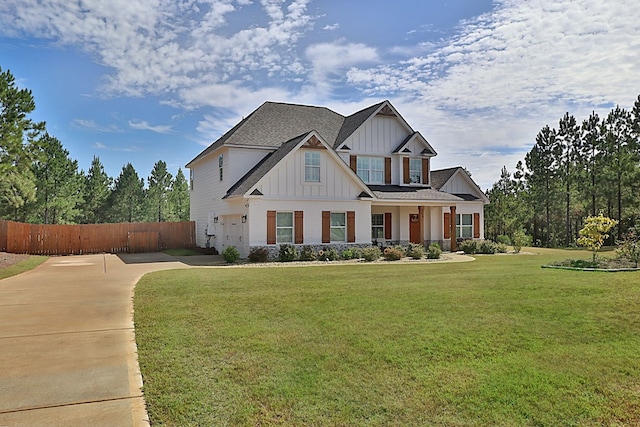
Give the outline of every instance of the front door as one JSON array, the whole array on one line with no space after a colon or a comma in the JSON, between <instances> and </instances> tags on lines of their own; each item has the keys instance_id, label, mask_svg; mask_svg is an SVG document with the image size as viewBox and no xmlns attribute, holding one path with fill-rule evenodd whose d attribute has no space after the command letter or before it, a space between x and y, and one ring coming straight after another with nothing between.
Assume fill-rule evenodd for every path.
<instances>
[{"instance_id":1,"label":"front door","mask_svg":"<svg viewBox=\"0 0 640 427\"><path fill-rule=\"evenodd\" d=\"M423 244L422 237L420 234L420 218L419 214L410 214L409 222L410 226L410 242L412 243Z\"/></svg>"}]
</instances>

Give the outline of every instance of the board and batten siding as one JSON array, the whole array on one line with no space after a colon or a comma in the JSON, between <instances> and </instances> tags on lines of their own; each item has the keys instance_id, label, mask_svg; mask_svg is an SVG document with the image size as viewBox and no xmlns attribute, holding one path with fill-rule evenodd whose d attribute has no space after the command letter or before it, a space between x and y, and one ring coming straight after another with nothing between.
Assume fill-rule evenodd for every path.
<instances>
[{"instance_id":1,"label":"board and batten siding","mask_svg":"<svg viewBox=\"0 0 640 427\"><path fill-rule=\"evenodd\" d=\"M455 194L477 194L478 190L473 186L467 182L464 178L458 176L458 172L448 181L440 190L448 193Z\"/></svg>"},{"instance_id":2,"label":"board and batten siding","mask_svg":"<svg viewBox=\"0 0 640 427\"><path fill-rule=\"evenodd\" d=\"M299 149L265 176L256 187L266 198L301 199L349 200L354 201L363 190L329 154L326 150L312 149ZM304 182L304 153L308 150L320 152L320 182Z\"/></svg>"}]
</instances>

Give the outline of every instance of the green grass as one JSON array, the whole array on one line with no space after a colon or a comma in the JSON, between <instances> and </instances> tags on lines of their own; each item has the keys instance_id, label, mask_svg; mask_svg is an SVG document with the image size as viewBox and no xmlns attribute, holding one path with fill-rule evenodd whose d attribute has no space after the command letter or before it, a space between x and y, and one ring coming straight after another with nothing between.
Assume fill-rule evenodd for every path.
<instances>
[{"instance_id":1,"label":"green grass","mask_svg":"<svg viewBox=\"0 0 640 427\"><path fill-rule=\"evenodd\" d=\"M572 426L637 425L640 417L640 273L607 274L541 269L541 265L567 258L566 250L540 250L541 255L481 256L475 262L454 264L363 264L321 267L202 269L158 272L145 276L136 287L135 304L136 336L148 410L153 425L404 426Z\"/></svg>"},{"instance_id":2,"label":"green grass","mask_svg":"<svg viewBox=\"0 0 640 427\"><path fill-rule=\"evenodd\" d=\"M30 270L38 266L47 260L49 258L46 256L30 256L29 258L18 263L0 269L0 279L2 279L17 275Z\"/></svg>"}]
</instances>

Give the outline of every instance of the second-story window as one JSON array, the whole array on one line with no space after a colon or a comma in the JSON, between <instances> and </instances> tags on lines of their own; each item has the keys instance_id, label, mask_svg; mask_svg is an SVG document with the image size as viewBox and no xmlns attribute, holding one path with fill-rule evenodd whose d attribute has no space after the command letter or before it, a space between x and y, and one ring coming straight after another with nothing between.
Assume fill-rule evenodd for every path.
<instances>
[{"instance_id":1,"label":"second-story window","mask_svg":"<svg viewBox=\"0 0 640 427\"><path fill-rule=\"evenodd\" d=\"M384 158L366 157L357 156L357 174L365 183L372 184L384 184Z\"/></svg>"},{"instance_id":2,"label":"second-story window","mask_svg":"<svg viewBox=\"0 0 640 427\"><path fill-rule=\"evenodd\" d=\"M409 163L409 173L410 183L414 184L418 184L422 183L422 159L418 158L410 158Z\"/></svg>"},{"instance_id":3,"label":"second-story window","mask_svg":"<svg viewBox=\"0 0 640 427\"><path fill-rule=\"evenodd\" d=\"M304 168L305 166L304 175L304 182L320 182L320 153L312 151L310 152L305 152L304 161Z\"/></svg>"},{"instance_id":4,"label":"second-story window","mask_svg":"<svg viewBox=\"0 0 640 427\"><path fill-rule=\"evenodd\" d=\"M223 158L223 154L220 154L218 159L219 167L219 180L222 181L223 181L223 162L224 164Z\"/></svg>"}]
</instances>

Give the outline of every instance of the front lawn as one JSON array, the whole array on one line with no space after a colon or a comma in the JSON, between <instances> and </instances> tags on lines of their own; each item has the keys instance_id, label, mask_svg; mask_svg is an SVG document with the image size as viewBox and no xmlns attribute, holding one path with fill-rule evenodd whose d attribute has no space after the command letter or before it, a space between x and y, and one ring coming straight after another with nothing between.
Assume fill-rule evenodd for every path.
<instances>
[{"instance_id":1,"label":"front lawn","mask_svg":"<svg viewBox=\"0 0 640 427\"><path fill-rule=\"evenodd\" d=\"M468 263L376 264L300 267L192 269L159 272L145 276L137 285L134 303L136 334L145 395L152 425L341 426L479 426L634 425L640 422L640 273L609 274L543 269L539 266L569 257L565 250L535 250L542 255L487 255Z\"/></svg>"}]
</instances>

